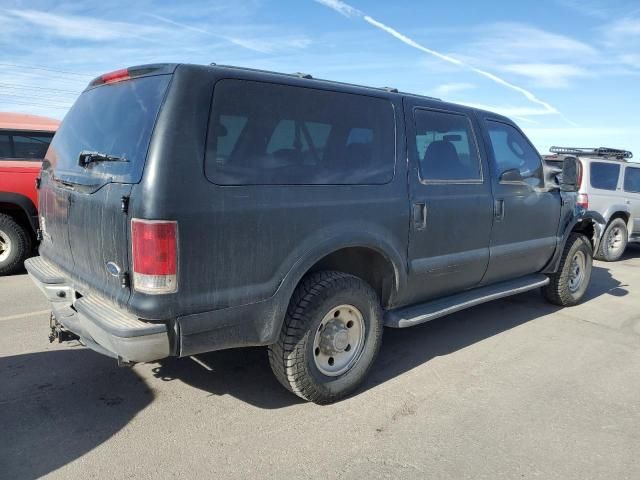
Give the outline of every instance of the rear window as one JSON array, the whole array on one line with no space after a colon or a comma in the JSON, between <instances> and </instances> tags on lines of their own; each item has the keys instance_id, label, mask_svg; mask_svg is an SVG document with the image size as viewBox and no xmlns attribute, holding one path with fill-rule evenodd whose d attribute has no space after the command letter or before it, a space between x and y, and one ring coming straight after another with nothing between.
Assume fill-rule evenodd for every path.
<instances>
[{"instance_id":1,"label":"rear window","mask_svg":"<svg viewBox=\"0 0 640 480\"><path fill-rule=\"evenodd\" d=\"M158 75L119 82L98 87L85 91L77 100L64 119L52 142L47 158L51 163L58 177L81 183L83 177L94 178L87 181L94 182L96 177L108 178L115 182L134 183L140 181L154 124L171 77L170 75ZM79 165L79 155L82 151L97 152L126 159L126 162L98 162L90 164L85 168Z\"/></svg>"},{"instance_id":2,"label":"rear window","mask_svg":"<svg viewBox=\"0 0 640 480\"><path fill-rule=\"evenodd\" d=\"M620 170L620 165L610 163L592 162L590 168L590 183L593 188L612 191L615 191L617 186Z\"/></svg>"},{"instance_id":3,"label":"rear window","mask_svg":"<svg viewBox=\"0 0 640 480\"><path fill-rule=\"evenodd\" d=\"M45 158L45 155L54 133L46 132L12 131L0 132L0 158L4 159L19 160L41 160Z\"/></svg>"},{"instance_id":4,"label":"rear window","mask_svg":"<svg viewBox=\"0 0 640 480\"><path fill-rule=\"evenodd\" d=\"M389 182L393 178L395 157L395 131L393 107L387 100L366 96L260 82L227 79L216 82L209 129L205 172L210 181L222 185L296 184L381 184Z\"/></svg>"},{"instance_id":5,"label":"rear window","mask_svg":"<svg viewBox=\"0 0 640 480\"><path fill-rule=\"evenodd\" d=\"M628 192L640 193L640 168L628 167L625 169L624 190Z\"/></svg>"}]
</instances>

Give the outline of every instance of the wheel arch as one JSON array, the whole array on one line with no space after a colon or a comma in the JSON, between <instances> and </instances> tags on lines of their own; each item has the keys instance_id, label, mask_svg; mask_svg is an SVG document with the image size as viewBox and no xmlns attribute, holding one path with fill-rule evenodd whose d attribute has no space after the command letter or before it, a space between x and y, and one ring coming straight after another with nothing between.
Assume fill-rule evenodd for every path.
<instances>
[{"instance_id":1,"label":"wheel arch","mask_svg":"<svg viewBox=\"0 0 640 480\"><path fill-rule=\"evenodd\" d=\"M20 194L9 192L0 192L0 213L4 213L13 217L17 222L31 228L31 233L35 234L38 228L37 213L37 209L32 200L25 196Z\"/></svg>"}]
</instances>

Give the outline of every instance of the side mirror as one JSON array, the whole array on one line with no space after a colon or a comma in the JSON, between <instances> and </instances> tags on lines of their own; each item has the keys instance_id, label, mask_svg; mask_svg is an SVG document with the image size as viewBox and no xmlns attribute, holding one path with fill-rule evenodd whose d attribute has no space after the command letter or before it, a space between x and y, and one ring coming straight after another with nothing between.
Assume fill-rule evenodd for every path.
<instances>
[{"instance_id":1,"label":"side mirror","mask_svg":"<svg viewBox=\"0 0 640 480\"><path fill-rule=\"evenodd\" d=\"M513 168L514 169L509 169L505 171L500 175L499 180L501 182L523 182L523 179L519 169Z\"/></svg>"},{"instance_id":2,"label":"side mirror","mask_svg":"<svg viewBox=\"0 0 640 480\"><path fill-rule=\"evenodd\" d=\"M576 192L579 188L579 171L581 167L576 157L566 157L563 162L563 166L561 175L559 175L560 188L564 191L571 192Z\"/></svg>"}]
</instances>

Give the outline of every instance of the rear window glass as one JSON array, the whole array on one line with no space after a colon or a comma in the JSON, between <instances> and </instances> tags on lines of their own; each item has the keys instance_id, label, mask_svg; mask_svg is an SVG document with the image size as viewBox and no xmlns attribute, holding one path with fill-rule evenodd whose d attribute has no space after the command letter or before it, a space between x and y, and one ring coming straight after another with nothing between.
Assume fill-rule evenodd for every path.
<instances>
[{"instance_id":1,"label":"rear window glass","mask_svg":"<svg viewBox=\"0 0 640 480\"><path fill-rule=\"evenodd\" d=\"M590 182L592 187L598 189L614 191L616 189L618 181L620 169L620 165L610 163L592 162L590 168Z\"/></svg>"},{"instance_id":2,"label":"rear window glass","mask_svg":"<svg viewBox=\"0 0 640 480\"><path fill-rule=\"evenodd\" d=\"M0 158L15 160L41 160L45 158L45 155L54 133L46 132L13 131L0 133Z\"/></svg>"},{"instance_id":3,"label":"rear window glass","mask_svg":"<svg viewBox=\"0 0 640 480\"><path fill-rule=\"evenodd\" d=\"M627 167L625 170L624 190L628 192L640 193L640 168Z\"/></svg>"},{"instance_id":4,"label":"rear window glass","mask_svg":"<svg viewBox=\"0 0 640 480\"><path fill-rule=\"evenodd\" d=\"M56 176L78 182L78 177L98 177L109 178L116 182L135 183L140 180L144 166L153 127L170 79L170 75L159 75L114 83L94 88L86 91L79 97L66 116L54 138L47 156L56 172ZM79 154L84 151L101 153L122 158L127 162L98 162L90 164L86 168L79 165Z\"/></svg>"},{"instance_id":5,"label":"rear window glass","mask_svg":"<svg viewBox=\"0 0 640 480\"><path fill-rule=\"evenodd\" d=\"M389 182L393 178L395 155L395 134L393 106L386 100L372 97L260 82L227 79L216 82L209 129L206 159L206 175L212 182L222 185L297 184L380 184Z\"/></svg>"}]
</instances>

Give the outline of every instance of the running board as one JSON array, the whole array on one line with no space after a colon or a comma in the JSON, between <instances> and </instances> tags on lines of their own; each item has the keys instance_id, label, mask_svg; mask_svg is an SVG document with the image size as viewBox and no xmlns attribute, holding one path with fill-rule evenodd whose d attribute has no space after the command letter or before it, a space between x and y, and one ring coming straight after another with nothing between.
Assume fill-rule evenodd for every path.
<instances>
[{"instance_id":1,"label":"running board","mask_svg":"<svg viewBox=\"0 0 640 480\"><path fill-rule=\"evenodd\" d=\"M482 287L468 291L420 304L387 311L384 316L384 326L395 328L405 328L426 322L479 304L528 291L547 285L550 281L547 276L540 274L535 274L513 280Z\"/></svg>"}]
</instances>

